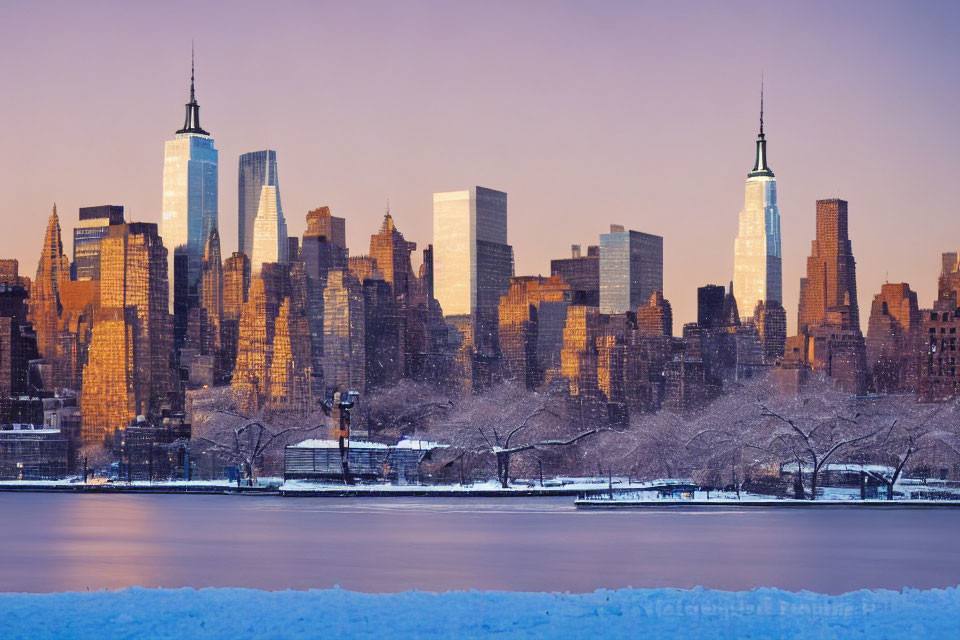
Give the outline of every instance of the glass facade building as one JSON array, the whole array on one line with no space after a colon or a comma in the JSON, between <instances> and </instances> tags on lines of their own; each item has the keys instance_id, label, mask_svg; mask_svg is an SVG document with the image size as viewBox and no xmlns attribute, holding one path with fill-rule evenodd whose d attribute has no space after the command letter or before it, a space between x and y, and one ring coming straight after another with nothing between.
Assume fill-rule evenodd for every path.
<instances>
[{"instance_id":1,"label":"glass facade building","mask_svg":"<svg viewBox=\"0 0 960 640\"><path fill-rule=\"evenodd\" d=\"M109 235L109 226L113 224L123 224L123 206L103 205L105 206L84 207L79 209L79 221L74 230L73 243L73 251L74 259L71 271L71 279L83 281L100 280L100 247L102 239Z\"/></svg>"},{"instance_id":2,"label":"glass facade building","mask_svg":"<svg viewBox=\"0 0 960 640\"><path fill-rule=\"evenodd\" d=\"M165 142L163 181L162 237L169 251L169 273L172 281L171 304L175 318L175 332L178 346L182 345L190 310L200 306L201 262L207 237L212 229L218 226L218 152L209 133L199 126L199 107L195 98L193 78L192 77L190 101L186 105L186 116L184 127L176 132L175 139Z\"/></svg>"},{"instance_id":3,"label":"glass facade building","mask_svg":"<svg viewBox=\"0 0 960 640\"><path fill-rule=\"evenodd\" d=\"M507 193L481 187L476 187L465 190L434 194L434 237L433 244L434 294L446 315L464 315L477 312L481 302L493 302L493 315L496 315L500 297L509 289L509 279L513 274L512 248L507 244ZM491 286L497 290L495 298L486 291Z\"/></svg>"},{"instance_id":4,"label":"glass facade building","mask_svg":"<svg viewBox=\"0 0 960 640\"><path fill-rule=\"evenodd\" d=\"M263 264L272 262L281 263L286 263L289 244L287 238L287 232L280 205L279 194L275 186L263 185L261 189L258 211L253 226L251 258L252 276L259 275Z\"/></svg>"},{"instance_id":5,"label":"glass facade building","mask_svg":"<svg viewBox=\"0 0 960 640\"><path fill-rule=\"evenodd\" d=\"M655 291L663 292L663 237L634 231L626 231L618 225L611 225L611 233L600 235L599 286L599 312L605 314L620 314L635 310L641 305L647 303Z\"/></svg>"},{"instance_id":6,"label":"glass facade building","mask_svg":"<svg viewBox=\"0 0 960 640\"><path fill-rule=\"evenodd\" d=\"M755 166L746 179L744 208L739 215L739 229L735 244L735 257L733 290L738 302L738 307L742 321L752 320L757 303L770 301L782 304L782 265L780 219L777 202L777 186L774 174L767 164L766 142L763 130L761 105L761 124L756 146Z\"/></svg>"},{"instance_id":7,"label":"glass facade building","mask_svg":"<svg viewBox=\"0 0 960 640\"><path fill-rule=\"evenodd\" d=\"M286 244L287 229L280 199L276 150L262 150L242 154L239 159L238 188L238 243L239 251L252 258L255 244L256 222L264 186L274 187L277 218L275 223L278 237ZM279 261L285 262L286 247L279 254L285 258Z\"/></svg>"},{"instance_id":8,"label":"glass facade building","mask_svg":"<svg viewBox=\"0 0 960 640\"><path fill-rule=\"evenodd\" d=\"M512 247L507 244L507 193L478 186L464 190L434 194L433 284L435 297L439 302L445 316L471 315L475 323L475 343L478 352L497 351L496 331L500 297L508 292L514 267Z\"/></svg>"}]
</instances>

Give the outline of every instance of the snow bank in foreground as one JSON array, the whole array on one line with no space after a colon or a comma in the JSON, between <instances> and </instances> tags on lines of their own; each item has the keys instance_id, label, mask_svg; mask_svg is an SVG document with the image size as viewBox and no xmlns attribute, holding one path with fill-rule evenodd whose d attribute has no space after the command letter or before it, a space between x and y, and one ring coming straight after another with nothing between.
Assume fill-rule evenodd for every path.
<instances>
[{"instance_id":1,"label":"snow bank in foreground","mask_svg":"<svg viewBox=\"0 0 960 640\"><path fill-rule=\"evenodd\" d=\"M268 592L249 589L189 589L159 590L134 588L116 592L77 592L53 594L0 594L0 626L3 638L41 638L304 638L327 637L358 638L410 637L427 638L517 638L540 637L587 638L683 637L698 638L845 638L956 637L960 590L861 591L835 596L764 589L747 592L662 589L603 591L578 595L537 593L477 592L366 594L340 590Z\"/></svg>"}]
</instances>

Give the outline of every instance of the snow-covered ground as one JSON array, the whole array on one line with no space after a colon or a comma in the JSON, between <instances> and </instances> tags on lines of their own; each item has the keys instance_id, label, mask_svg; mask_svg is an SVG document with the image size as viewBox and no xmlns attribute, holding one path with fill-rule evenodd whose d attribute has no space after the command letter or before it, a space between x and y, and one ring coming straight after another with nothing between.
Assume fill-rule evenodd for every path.
<instances>
[{"instance_id":1,"label":"snow-covered ground","mask_svg":"<svg viewBox=\"0 0 960 640\"><path fill-rule=\"evenodd\" d=\"M0 635L6 640L60 638L182 638L205 639L270 638L656 638L952 638L957 637L960 590L861 591L835 596L765 589L743 592L662 589L605 591L583 594L476 592L365 594L340 590L268 592L248 589L156 590L135 588L117 592L77 592L53 594L0 594Z\"/></svg>"}]
</instances>

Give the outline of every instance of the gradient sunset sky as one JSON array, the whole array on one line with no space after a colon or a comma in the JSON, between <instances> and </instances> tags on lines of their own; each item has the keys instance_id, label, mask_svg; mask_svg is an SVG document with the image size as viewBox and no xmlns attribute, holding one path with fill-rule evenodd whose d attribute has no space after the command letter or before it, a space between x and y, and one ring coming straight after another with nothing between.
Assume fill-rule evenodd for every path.
<instances>
[{"instance_id":1,"label":"gradient sunset sky","mask_svg":"<svg viewBox=\"0 0 960 640\"><path fill-rule=\"evenodd\" d=\"M237 248L237 157L246 150L277 149L283 206L291 234L302 234L308 209L325 204L346 218L351 254L366 253L388 202L399 229L422 248L431 240L433 192L483 185L509 193L509 240L515 249L517 274L549 274L549 258L568 256L571 243L594 244L611 222L664 237L665 294L674 307L675 331L696 318L696 287L732 279L734 241L757 130L761 73L766 81L766 129L771 167L777 175L782 222L785 307L794 332L799 281L813 237L816 198L847 198L864 329L872 297L884 281L909 282L927 307L935 296L940 252L960 248L960 126L960 3L954 2L505 2L196 2L39 3L6 1L0 9L0 119L2 126L0 256L19 258L22 272L33 277L51 205L58 203L69 257L78 206L123 204L129 220L160 222L163 143L181 126L188 92L191 39L195 41L201 121L220 150L220 225L225 255Z\"/></svg>"}]
</instances>

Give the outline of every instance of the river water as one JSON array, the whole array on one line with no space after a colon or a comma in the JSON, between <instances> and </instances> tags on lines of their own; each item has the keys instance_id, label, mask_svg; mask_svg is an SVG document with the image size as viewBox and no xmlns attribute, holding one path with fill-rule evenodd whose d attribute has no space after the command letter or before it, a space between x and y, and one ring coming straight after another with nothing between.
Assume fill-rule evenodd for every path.
<instances>
[{"instance_id":1,"label":"river water","mask_svg":"<svg viewBox=\"0 0 960 640\"><path fill-rule=\"evenodd\" d=\"M402 498L302 499L250 496L146 495L77 495L0 492L0 591L43 592L126 587L237 586L274 590L340 587L360 591L479 589L585 592L600 588L643 587L704 587L737 590L766 586L835 594L861 588L943 587L960 585L960 510L914 510L800 509L693 511L575 511L572 498Z\"/></svg>"}]
</instances>

